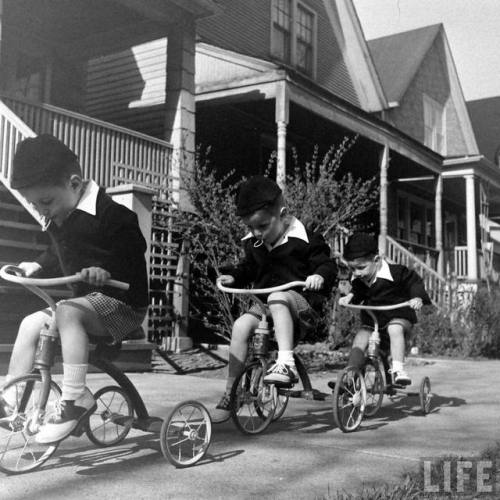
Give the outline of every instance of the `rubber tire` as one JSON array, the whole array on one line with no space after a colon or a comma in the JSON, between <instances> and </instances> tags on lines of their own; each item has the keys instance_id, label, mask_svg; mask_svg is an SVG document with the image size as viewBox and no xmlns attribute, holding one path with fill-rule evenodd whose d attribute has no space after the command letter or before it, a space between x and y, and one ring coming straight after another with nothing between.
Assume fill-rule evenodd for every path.
<instances>
[{"instance_id":1,"label":"rubber tire","mask_svg":"<svg viewBox=\"0 0 500 500\"><path fill-rule=\"evenodd\" d=\"M134 416L134 411L132 401L127 392L122 388L118 386L106 386L98 390L94 395L97 405L97 409L88 417L88 421L86 425L86 434L90 441L100 447L107 447L119 444L127 437L133 424ZM111 393L118 394L119 401L115 401L115 396L110 397L107 393ZM105 434L101 438L97 431L101 431ZM120 424L114 421L119 418Z\"/></svg>"},{"instance_id":2,"label":"rubber tire","mask_svg":"<svg viewBox=\"0 0 500 500\"><path fill-rule=\"evenodd\" d=\"M431 385L429 377L425 376L422 380L420 385L419 396L421 409L424 415L427 415L430 411L431 397L432 399L431 390Z\"/></svg>"},{"instance_id":3,"label":"rubber tire","mask_svg":"<svg viewBox=\"0 0 500 500\"><path fill-rule=\"evenodd\" d=\"M48 460L57 449L59 442L47 444L40 444L35 441L36 433L29 429L26 424L29 420L30 411L32 412L34 408L19 413L19 408L16 408L17 416L13 423L18 422L19 426L16 430L12 428L12 424L0 425L0 470L7 474L19 474L35 470ZM42 379L40 374L28 374L13 379L3 386L3 391L13 386L31 381L34 385L35 394L38 391L36 386L41 386ZM51 383L48 402L49 406L55 405L55 401L60 399L61 395L61 391L58 385L52 380ZM14 450L9 448L16 446L16 438L19 436L22 440L22 445L19 450L19 454ZM31 463L24 466L17 461L24 457L31 457ZM51 412L49 411L44 414L42 419L37 425L37 429L42 425L46 418L50 416ZM21 392L17 398L17 407L21 401ZM29 404L34 394L30 394L28 402ZM8 460L13 457L14 466Z\"/></svg>"},{"instance_id":4,"label":"rubber tire","mask_svg":"<svg viewBox=\"0 0 500 500\"><path fill-rule=\"evenodd\" d=\"M168 417L163 422L160 433L160 443L162 452L165 458L177 468L185 468L193 465L200 461L205 455L211 443L212 425L211 419L208 411L204 405L199 402L192 400L187 400L176 405ZM186 438L179 441L179 437Z\"/></svg>"},{"instance_id":5,"label":"rubber tire","mask_svg":"<svg viewBox=\"0 0 500 500\"><path fill-rule=\"evenodd\" d=\"M273 420L276 408L276 403L278 396L278 392L276 386L272 384L264 384L263 380L267 365L264 361L256 361L246 366L242 373L236 378L233 384L230 397L231 405L231 417L239 431L244 434L253 435L261 433L268 427Z\"/></svg>"},{"instance_id":6,"label":"rubber tire","mask_svg":"<svg viewBox=\"0 0 500 500\"><path fill-rule=\"evenodd\" d=\"M366 417L373 417L379 410L382 404L386 385L385 372L381 359L374 360L374 361L367 359L365 366L365 372L364 376L367 394L366 399L366 405L364 415ZM373 384L369 384L367 379L369 372L374 374L373 377ZM375 390L370 389L373 386Z\"/></svg>"},{"instance_id":7,"label":"rubber tire","mask_svg":"<svg viewBox=\"0 0 500 500\"><path fill-rule=\"evenodd\" d=\"M352 432L356 430L360 425L364 416L364 412L366 404L366 387L364 377L359 369L351 367L347 367L341 373L335 385L333 396L333 414L336 425L345 433ZM352 399L355 394L358 394L354 405ZM347 418L344 417L347 409ZM353 389L358 385L358 390Z\"/></svg>"}]
</instances>

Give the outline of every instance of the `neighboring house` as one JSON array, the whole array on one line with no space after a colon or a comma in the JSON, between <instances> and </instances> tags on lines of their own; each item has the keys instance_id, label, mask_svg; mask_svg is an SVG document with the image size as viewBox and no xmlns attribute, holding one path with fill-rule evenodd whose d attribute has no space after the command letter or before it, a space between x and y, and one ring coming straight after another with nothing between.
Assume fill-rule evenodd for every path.
<instances>
[{"instance_id":1,"label":"neighboring house","mask_svg":"<svg viewBox=\"0 0 500 500\"><path fill-rule=\"evenodd\" d=\"M467 106L480 151L489 163L495 165L494 170L500 170L500 97L496 96L467 102ZM492 211L491 209L489 215L480 221L481 231L489 233L494 246L494 252L495 260L493 264L496 270L500 269L500 214L498 210Z\"/></svg>"},{"instance_id":2,"label":"neighboring house","mask_svg":"<svg viewBox=\"0 0 500 500\"><path fill-rule=\"evenodd\" d=\"M157 188L163 184L175 192L181 162L192 161L194 149L194 61L196 20L218 11L213 0L164 0L160 2L133 0L0 0L0 264L33 259L47 244L37 224L39 217L10 186L10 168L16 145L23 138L42 133L53 133L76 152L84 169L84 174L110 189L111 194L138 211L146 238L152 238L150 275L153 283L150 325L157 320L164 323L174 316L168 306L176 292L174 281L177 270L177 258L171 238L160 229L151 226L151 193L144 186ZM8 350L13 342L21 316L41 306L40 301L2 283L0 289L3 294L0 306L0 350ZM169 41L155 47L154 57L167 61L168 78L163 77L162 101L151 100L147 72L135 47L162 38ZM111 66L98 73L93 69L117 52L125 62L123 71L117 71ZM168 211L156 213L155 220L168 217Z\"/></svg>"},{"instance_id":3,"label":"neighboring house","mask_svg":"<svg viewBox=\"0 0 500 500\"><path fill-rule=\"evenodd\" d=\"M435 267L440 274L452 274L459 278L474 281L479 278L497 279L493 266L496 259L491 241L491 233L481 221L500 214L500 170L487 158L481 155L464 99L451 52L443 26L438 24L369 41L368 45L389 103L385 119L402 131L418 140L443 157L441 175L436 178L401 179L392 186L392 197L397 209L388 233L396 236L403 245L428 251L431 255L438 251Z\"/></svg>"}]
</instances>

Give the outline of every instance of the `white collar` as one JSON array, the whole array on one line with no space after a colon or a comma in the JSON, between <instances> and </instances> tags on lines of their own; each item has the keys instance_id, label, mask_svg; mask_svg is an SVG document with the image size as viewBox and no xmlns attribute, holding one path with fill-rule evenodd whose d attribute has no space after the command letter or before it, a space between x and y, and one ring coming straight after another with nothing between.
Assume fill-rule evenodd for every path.
<instances>
[{"instance_id":1,"label":"white collar","mask_svg":"<svg viewBox=\"0 0 500 500\"><path fill-rule=\"evenodd\" d=\"M99 190L99 185L93 180L91 180L86 183L85 189L82 195L78 204L75 209L83 211L91 215L95 216L96 212L97 198Z\"/></svg>"},{"instance_id":2,"label":"white collar","mask_svg":"<svg viewBox=\"0 0 500 500\"><path fill-rule=\"evenodd\" d=\"M299 238L309 244L309 241L306 230L303 224L296 217L292 216L290 220L290 224L285 232L282 236L271 248L275 248L287 242L288 242L289 237ZM254 235L250 232L241 239L244 240L251 238Z\"/></svg>"},{"instance_id":3,"label":"white collar","mask_svg":"<svg viewBox=\"0 0 500 500\"><path fill-rule=\"evenodd\" d=\"M86 184L82 195L75 209L83 211L91 215L95 216L96 214L97 197L99 190L99 186L94 180L89 180ZM45 231L47 230L52 222L50 219L47 223L45 218L43 218L42 230Z\"/></svg>"},{"instance_id":4,"label":"white collar","mask_svg":"<svg viewBox=\"0 0 500 500\"><path fill-rule=\"evenodd\" d=\"M394 281L393 277L391 273L389 265L385 259L381 258L381 265L375 276L375 280L376 282L377 278L381 278L390 281Z\"/></svg>"},{"instance_id":5,"label":"white collar","mask_svg":"<svg viewBox=\"0 0 500 500\"><path fill-rule=\"evenodd\" d=\"M380 263L381 261L381 265L380 267L376 273L374 278L372 282L371 281L370 286L374 284L378 278L381 278L390 281L394 281L393 277L391 273L389 265L385 259L381 258ZM351 276L351 281L354 281L356 279L353 274L352 278Z\"/></svg>"}]
</instances>

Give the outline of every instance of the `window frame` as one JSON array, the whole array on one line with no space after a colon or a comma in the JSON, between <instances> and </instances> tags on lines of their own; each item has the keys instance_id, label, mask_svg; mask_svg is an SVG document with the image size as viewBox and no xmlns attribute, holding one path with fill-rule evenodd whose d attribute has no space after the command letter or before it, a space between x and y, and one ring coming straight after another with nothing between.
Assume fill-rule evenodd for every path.
<instances>
[{"instance_id":1,"label":"window frame","mask_svg":"<svg viewBox=\"0 0 500 500\"><path fill-rule=\"evenodd\" d=\"M434 99L424 93L423 98L424 139L424 145L444 156L447 151L446 124L446 108Z\"/></svg>"},{"instance_id":2,"label":"window frame","mask_svg":"<svg viewBox=\"0 0 500 500\"><path fill-rule=\"evenodd\" d=\"M288 60L282 58L276 51L277 43L277 37L274 30L284 30L280 25L275 26L274 14L281 0L272 0L271 4L270 27L270 53L271 57L286 65L292 67L301 73L313 79L316 79L317 69L317 57L318 25L317 12L300 0L285 0L289 4L290 20L290 28L289 32L290 38ZM300 9L311 17L312 21L311 26L312 35L311 36L311 67L309 71L298 64L298 55L297 51L300 43L298 23L299 21L298 15Z\"/></svg>"}]
</instances>

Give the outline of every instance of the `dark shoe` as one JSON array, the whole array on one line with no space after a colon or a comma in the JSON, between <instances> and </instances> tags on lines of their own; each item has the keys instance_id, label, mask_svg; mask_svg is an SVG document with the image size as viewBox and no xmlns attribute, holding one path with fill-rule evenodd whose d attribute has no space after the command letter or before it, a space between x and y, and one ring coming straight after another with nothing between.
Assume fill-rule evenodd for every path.
<instances>
[{"instance_id":1,"label":"dark shoe","mask_svg":"<svg viewBox=\"0 0 500 500\"><path fill-rule=\"evenodd\" d=\"M69 436L83 419L94 411L97 407L96 402L91 392L86 387L84 393L77 400L61 400L58 405L57 412L41 427L39 432L36 436L37 443L45 444L57 442Z\"/></svg>"},{"instance_id":2,"label":"dark shoe","mask_svg":"<svg viewBox=\"0 0 500 500\"><path fill-rule=\"evenodd\" d=\"M218 404L216 405L215 410L211 412L211 419L213 423L221 423L229 419L231 407L230 394L226 392L222 397Z\"/></svg>"},{"instance_id":3,"label":"dark shoe","mask_svg":"<svg viewBox=\"0 0 500 500\"><path fill-rule=\"evenodd\" d=\"M298 377L294 370L289 366L283 363L279 363L277 362L268 370L266 375L263 380L264 383L268 384L285 385L289 386L294 384L298 382Z\"/></svg>"}]
</instances>

